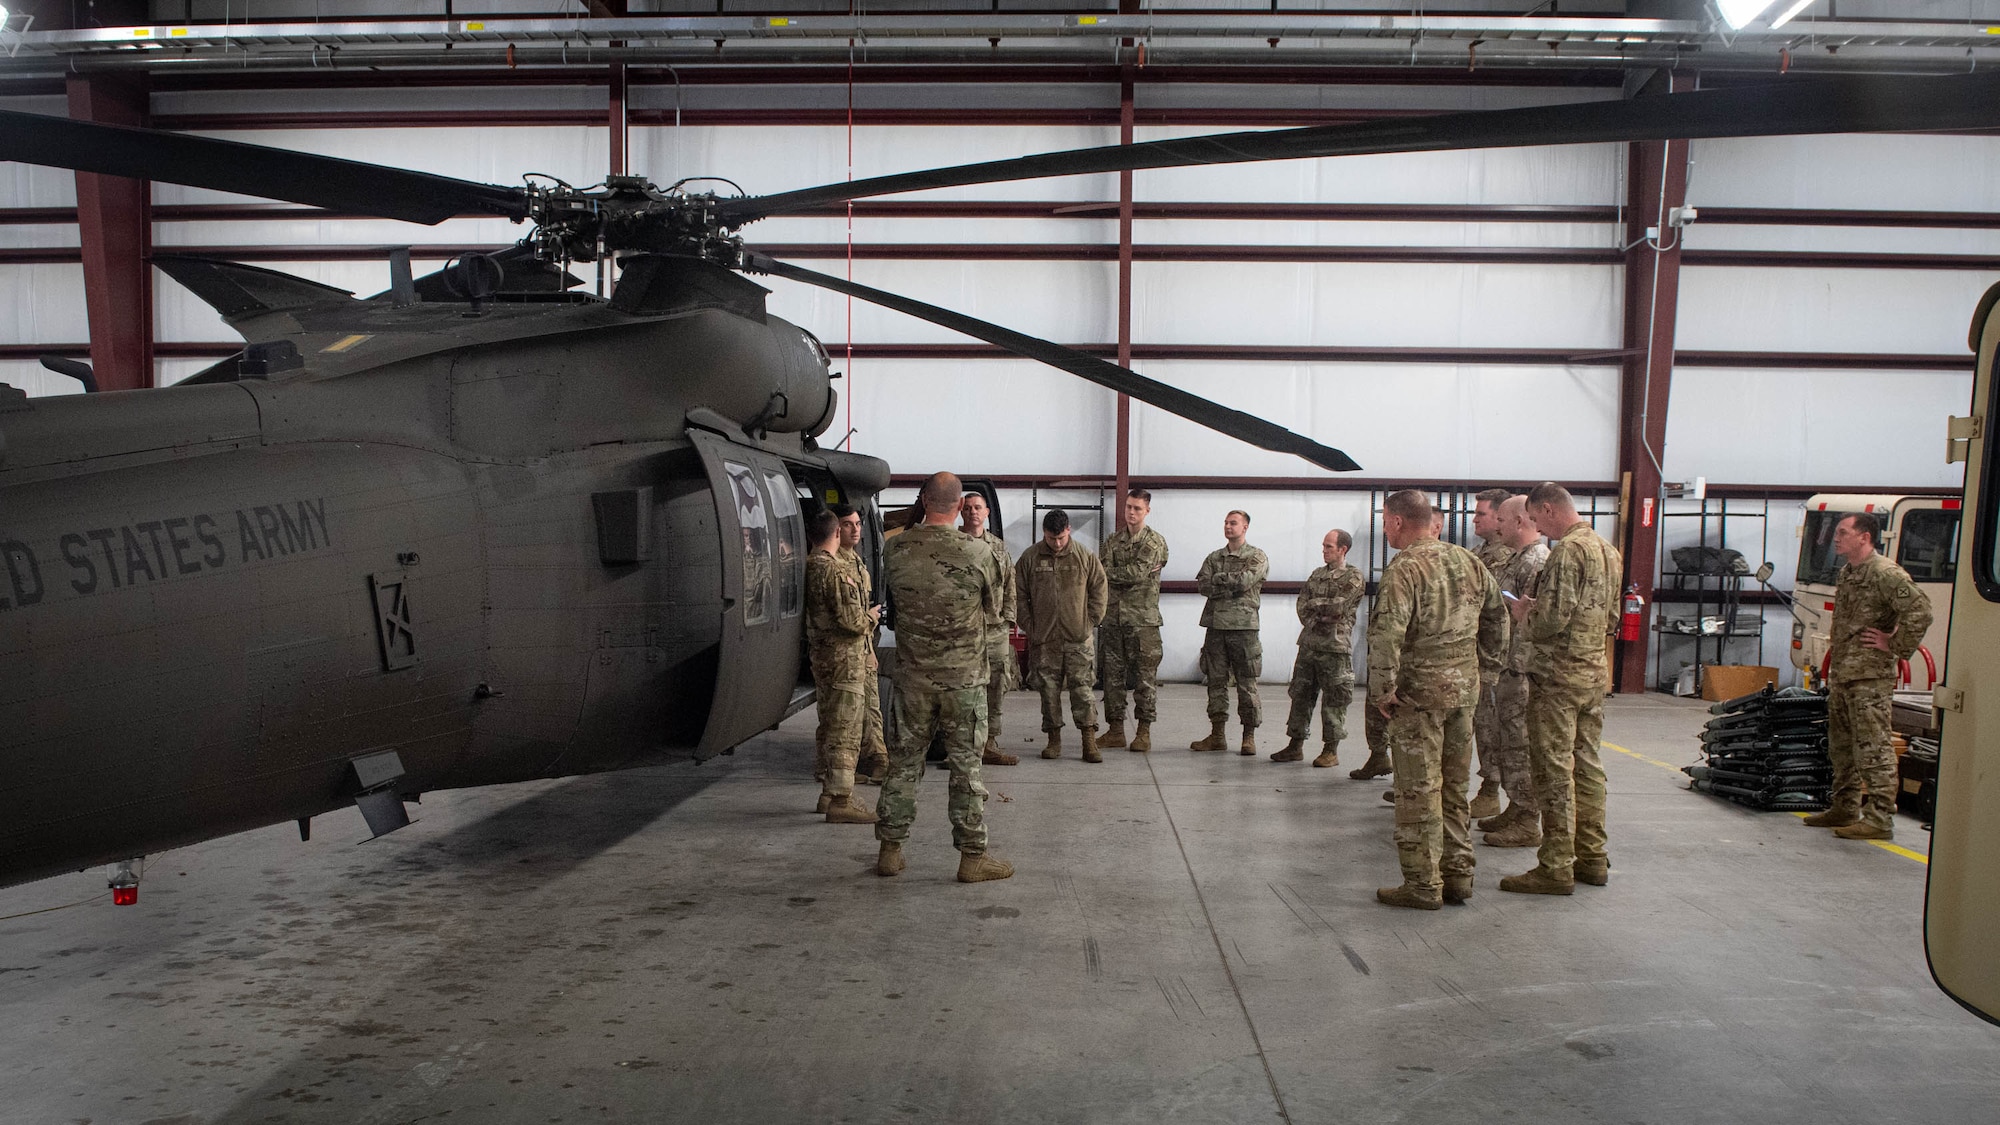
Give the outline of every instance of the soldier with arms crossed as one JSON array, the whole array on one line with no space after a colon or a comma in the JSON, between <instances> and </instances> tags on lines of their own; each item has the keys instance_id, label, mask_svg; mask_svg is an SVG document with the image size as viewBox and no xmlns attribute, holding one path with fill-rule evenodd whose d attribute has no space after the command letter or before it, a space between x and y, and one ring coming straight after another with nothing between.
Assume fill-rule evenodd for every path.
<instances>
[{"instance_id":1,"label":"soldier with arms crossed","mask_svg":"<svg viewBox=\"0 0 2000 1125\"><path fill-rule=\"evenodd\" d=\"M1136 727L1129 749L1135 752L1150 751L1150 727L1157 717L1157 672L1163 656L1159 602L1161 573L1168 560L1168 547L1162 535L1146 525L1152 495L1147 490L1132 488L1123 502L1124 526L1102 545L1102 561L1110 588L1109 606L1101 627L1107 733L1098 743L1102 749L1126 745L1123 729L1128 676L1134 680Z\"/></svg>"},{"instance_id":2,"label":"soldier with arms crossed","mask_svg":"<svg viewBox=\"0 0 2000 1125\"><path fill-rule=\"evenodd\" d=\"M1471 898L1474 866L1466 790L1473 751L1472 714L1482 677L1497 674L1508 638L1507 612L1493 577L1471 552L1436 539L1430 503L1420 492L1405 489L1386 498L1383 521L1385 541L1399 552L1382 573L1368 636L1369 705L1390 719L1388 736L1395 761L1395 841L1403 876L1401 886L1378 889L1377 900L1387 905L1432 910Z\"/></svg>"},{"instance_id":3,"label":"soldier with arms crossed","mask_svg":"<svg viewBox=\"0 0 2000 1125\"><path fill-rule=\"evenodd\" d=\"M1206 633L1199 661L1207 687L1207 712L1213 728L1209 736L1190 745L1196 752L1225 750L1230 684L1235 684L1239 718L1244 728L1239 752L1247 757L1256 753L1254 733L1262 718L1257 689L1262 657L1259 612L1262 585L1268 576L1269 564L1264 552L1246 543L1250 518L1245 511L1231 510L1224 521L1225 546L1208 554L1197 576L1198 591L1207 599L1199 621Z\"/></svg>"},{"instance_id":4,"label":"soldier with arms crossed","mask_svg":"<svg viewBox=\"0 0 2000 1125\"><path fill-rule=\"evenodd\" d=\"M1891 742L1891 714L1899 661L1915 655L1933 619L1932 604L1904 570L1875 550L1875 538L1881 530L1877 517L1868 512L1845 515L1836 525L1833 548L1845 561L1838 579L1830 637L1828 720L1829 752L1834 772L1832 802L1826 811L1804 819L1806 824L1832 828L1837 836L1849 839L1882 840L1892 839L1898 769Z\"/></svg>"},{"instance_id":5,"label":"soldier with arms crossed","mask_svg":"<svg viewBox=\"0 0 2000 1125\"><path fill-rule=\"evenodd\" d=\"M1001 608L987 620L986 654L988 669L986 685L987 715L987 733L981 756L982 765L1017 765L1019 757L1001 751L998 746L1001 729L1001 712L1005 694L1012 686L1012 675L1015 670L1014 653L1009 640L1009 630L1016 620L1017 609L1016 578L1012 560L1000 536L987 526L989 510L985 497L978 492L967 492L961 502L961 530L974 541L987 545L994 553L1004 587Z\"/></svg>"},{"instance_id":6,"label":"soldier with arms crossed","mask_svg":"<svg viewBox=\"0 0 2000 1125\"><path fill-rule=\"evenodd\" d=\"M1001 586L993 553L952 526L960 507L962 487L955 475L940 472L927 479L919 494L922 522L892 539L884 550L884 581L897 642L895 706L898 720L897 737L877 811L878 874L891 877L905 870L902 846L909 836L926 750L940 733L945 745L950 776L948 812L955 846L962 855L956 877L964 883L1007 878L1014 872L1011 865L988 854L979 755L985 727L985 622L999 607Z\"/></svg>"}]
</instances>

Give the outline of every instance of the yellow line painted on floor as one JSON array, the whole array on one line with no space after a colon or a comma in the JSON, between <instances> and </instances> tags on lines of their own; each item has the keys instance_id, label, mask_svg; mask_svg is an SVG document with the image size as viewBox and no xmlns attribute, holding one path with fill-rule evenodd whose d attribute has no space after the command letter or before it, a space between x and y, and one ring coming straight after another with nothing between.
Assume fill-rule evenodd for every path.
<instances>
[{"instance_id":1,"label":"yellow line painted on floor","mask_svg":"<svg viewBox=\"0 0 2000 1125\"><path fill-rule=\"evenodd\" d=\"M1869 840L1864 842L1889 852L1928 865L1928 859L1925 855L1886 841ZM1793 815L1803 818L1812 814L1795 811Z\"/></svg>"},{"instance_id":2,"label":"yellow line painted on floor","mask_svg":"<svg viewBox=\"0 0 2000 1125\"><path fill-rule=\"evenodd\" d=\"M1673 772L1682 777L1686 776L1679 767L1606 741L1600 741L1601 746L1644 762ZM1862 841L1886 851L1928 865L1928 856L1886 841ZM1793 814L1802 818L1811 814L1799 812Z\"/></svg>"}]
</instances>

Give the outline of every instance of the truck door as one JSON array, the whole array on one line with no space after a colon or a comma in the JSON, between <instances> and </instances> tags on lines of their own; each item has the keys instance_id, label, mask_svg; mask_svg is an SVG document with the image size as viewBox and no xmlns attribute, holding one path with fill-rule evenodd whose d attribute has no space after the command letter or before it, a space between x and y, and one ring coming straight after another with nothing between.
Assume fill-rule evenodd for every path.
<instances>
[{"instance_id":1,"label":"truck door","mask_svg":"<svg viewBox=\"0 0 2000 1125\"><path fill-rule=\"evenodd\" d=\"M1993 956L1993 936L2000 931L2000 456L1996 456L1995 358L2000 348L2000 285L1982 299L1971 330L1978 360L1969 419L1953 420L1952 436L1966 438L1965 516L1970 522L1970 552L1956 569L1945 683L1934 695L1943 715L1938 791L1927 888L1925 927L1926 949L1934 978L1949 995L1983 1017L2000 1023L2000 957ZM1975 436L1974 420L1982 420L1984 436Z\"/></svg>"},{"instance_id":2,"label":"truck door","mask_svg":"<svg viewBox=\"0 0 2000 1125\"><path fill-rule=\"evenodd\" d=\"M782 720L791 701L803 638L803 592L805 549L797 489L781 459L708 433L689 432L701 456L715 498L720 536L722 617L718 674L710 713L694 756L712 757Z\"/></svg>"}]
</instances>

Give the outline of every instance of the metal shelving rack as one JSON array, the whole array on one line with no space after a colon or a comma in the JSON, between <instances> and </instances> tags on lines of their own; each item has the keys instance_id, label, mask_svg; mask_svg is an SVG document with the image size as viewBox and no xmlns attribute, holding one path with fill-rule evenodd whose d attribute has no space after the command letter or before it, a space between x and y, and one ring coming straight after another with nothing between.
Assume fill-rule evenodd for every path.
<instances>
[{"instance_id":1,"label":"metal shelving rack","mask_svg":"<svg viewBox=\"0 0 2000 1125\"><path fill-rule=\"evenodd\" d=\"M1661 511L1658 566L1651 627L1654 635L1654 664L1659 690L1672 691L1678 678L1678 668L1668 669L1667 641L1692 642L1695 688L1699 691L1703 667L1727 663L1731 643L1755 640L1756 664L1765 663L1763 599L1752 594L1755 622L1745 622L1742 585L1748 573L1683 572L1672 566L1668 520L1698 520L1697 543L1679 545L1728 549L1730 525L1754 522L1764 557L1769 555L1769 499L1719 498L1703 498L1697 511ZM1714 631L1702 631L1702 623L1712 617L1720 622ZM1693 608L1669 618L1668 606ZM1668 628L1669 621L1691 623L1677 628ZM1746 558L1747 567L1756 565Z\"/></svg>"}]
</instances>

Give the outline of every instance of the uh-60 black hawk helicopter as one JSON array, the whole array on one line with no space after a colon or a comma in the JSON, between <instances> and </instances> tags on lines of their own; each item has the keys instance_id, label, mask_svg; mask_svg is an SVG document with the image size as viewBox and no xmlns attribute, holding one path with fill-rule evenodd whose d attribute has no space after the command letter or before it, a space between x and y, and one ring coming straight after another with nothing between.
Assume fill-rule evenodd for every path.
<instances>
[{"instance_id":1,"label":"uh-60 black hawk helicopter","mask_svg":"<svg viewBox=\"0 0 2000 1125\"><path fill-rule=\"evenodd\" d=\"M520 247L418 279L397 257L390 291L365 299L280 273L225 262L159 257L154 264L220 311L247 340L243 352L172 388L34 399L0 386L0 886L121 860L268 824L309 818L358 801L377 833L405 822L402 801L426 791L600 771L722 751L771 726L801 702L803 515L822 502L867 502L890 481L884 461L819 446L836 403L827 354L808 332L766 313L759 273L824 287L950 327L1268 449L1292 452L1332 471L1359 467L1341 451L1086 355L927 304L776 261L745 245L736 232L758 218L900 191L1129 169L1440 149L1803 133L2000 127L2000 76L1807 80L1598 103L1219 136L1080 150L890 176L761 197L716 197L616 177L602 189L497 186L258 146L17 113L0 113L0 158L189 185L426 224L472 212L532 222ZM566 263L611 255L623 268L608 300L572 292Z\"/></svg>"}]
</instances>

